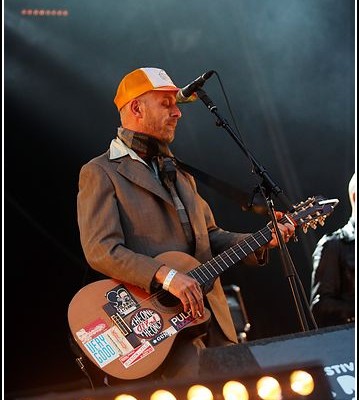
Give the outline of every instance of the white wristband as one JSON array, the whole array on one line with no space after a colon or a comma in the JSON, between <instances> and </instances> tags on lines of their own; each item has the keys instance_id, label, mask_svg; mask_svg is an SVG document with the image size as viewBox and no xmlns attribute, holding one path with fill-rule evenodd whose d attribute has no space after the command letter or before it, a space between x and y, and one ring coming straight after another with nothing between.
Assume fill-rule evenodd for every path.
<instances>
[{"instance_id":1,"label":"white wristband","mask_svg":"<svg viewBox=\"0 0 359 400\"><path fill-rule=\"evenodd\" d=\"M163 289L167 291L169 288L169 286L174 276L176 275L177 271L175 269L171 269L167 275L162 285Z\"/></svg>"}]
</instances>

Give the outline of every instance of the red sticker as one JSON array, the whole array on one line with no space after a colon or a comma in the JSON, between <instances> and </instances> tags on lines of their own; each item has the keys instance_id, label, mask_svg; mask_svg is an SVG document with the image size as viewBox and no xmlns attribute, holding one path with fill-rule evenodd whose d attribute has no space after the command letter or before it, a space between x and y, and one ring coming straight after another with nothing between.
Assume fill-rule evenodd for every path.
<instances>
[{"instance_id":1,"label":"red sticker","mask_svg":"<svg viewBox=\"0 0 359 400\"><path fill-rule=\"evenodd\" d=\"M120 358L121 363L123 364L125 368L128 368L148 355L154 351L154 349L149 342L146 341L140 346L129 353L125 356Z\"/></svg>"},{"instance_id":2,"label":"red sticker","mask_svg":"<svg viewBox=\"0 0 359 400\"><path fill-rule=\"evenodd\" d=\"M83 328L76 332L76 336L79 338L82 343L86 343L103 333L109 328L108 324L101 318L99 318L94 321Z\"/></svg>"}]
</instances>

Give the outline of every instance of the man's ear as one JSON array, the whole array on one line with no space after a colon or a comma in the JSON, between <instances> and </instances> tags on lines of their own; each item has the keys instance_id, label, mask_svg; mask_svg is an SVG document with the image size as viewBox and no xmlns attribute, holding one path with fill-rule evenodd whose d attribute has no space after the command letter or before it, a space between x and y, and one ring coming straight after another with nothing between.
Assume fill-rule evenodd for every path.
<instances>
[{"instance_id":1,"label":"man's ear","mask_svg":"<svg viewBox=\"0 0 359 400\"><path fill-rule=\"evenodd\" d=\"M135 99L131 101L130 105L130 109L132 114L137 117L142 117L142 103L137 99Z\"/></svg>"}]
</instances>

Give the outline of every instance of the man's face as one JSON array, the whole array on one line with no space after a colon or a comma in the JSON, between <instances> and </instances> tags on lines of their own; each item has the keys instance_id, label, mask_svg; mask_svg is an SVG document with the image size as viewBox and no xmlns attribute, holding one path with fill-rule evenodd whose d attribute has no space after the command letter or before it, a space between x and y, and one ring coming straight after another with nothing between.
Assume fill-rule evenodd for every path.
<instances>
[{"instance_id":1,"label":"man's face","mask_svg":"<svg viewBox=\"0 0 359 400\"><path fill-rule=\"evenodd\" d=\"M176 103L176 97L175 92L167 91L152 91L146 93L138 98L141 104L142 116L142 132L147 134L163 142L170 143L174 140L175 134L175 130L178 120L181 116L181 113Z\"/></svg>"}]
</instances>

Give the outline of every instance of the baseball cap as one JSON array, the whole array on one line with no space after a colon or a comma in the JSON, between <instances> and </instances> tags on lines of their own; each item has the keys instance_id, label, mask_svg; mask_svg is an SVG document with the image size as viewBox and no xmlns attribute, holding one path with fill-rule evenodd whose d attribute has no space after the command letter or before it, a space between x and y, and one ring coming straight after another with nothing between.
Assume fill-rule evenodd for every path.
<instances>
[{"instance_id":1,"label":"baseball cap","mask_svg":"<svg viewBox=\"0 0 359 400\"><path fill-rule=\"evenodd\" d=\"M119 110L130 101L143 94L149 91L155 90L160 91L172 91L177 92L179 89L172 81L166 72L162 69L150 67L144 67L135 70L126 75L121 81L118 87L114 101L115 104Z\"/></svg>"}]
</instances>

